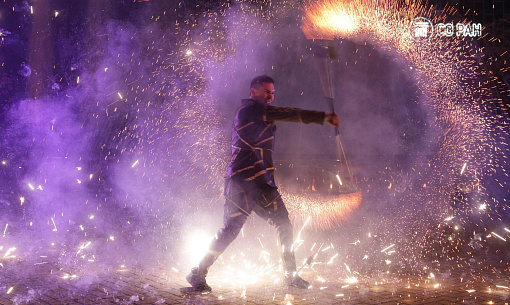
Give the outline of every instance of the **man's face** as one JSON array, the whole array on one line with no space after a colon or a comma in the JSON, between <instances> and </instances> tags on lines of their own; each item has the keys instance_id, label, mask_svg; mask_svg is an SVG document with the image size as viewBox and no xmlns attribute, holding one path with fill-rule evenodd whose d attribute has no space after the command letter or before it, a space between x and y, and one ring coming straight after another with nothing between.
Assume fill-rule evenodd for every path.
<instances>
[{"instance_id":1,"label":"man's face","mask_svg":"<svg viewBox=\"0 0 510 305\"><path fill-rule=\"evenodd\" d=\"M272 83L263 83L258 86L254 86L257 88L250 88L250 98L254 100L260 101L268 104L272 102L274 98L275 89L274 88L274 84Z\"/></svg>"}]
</instances>

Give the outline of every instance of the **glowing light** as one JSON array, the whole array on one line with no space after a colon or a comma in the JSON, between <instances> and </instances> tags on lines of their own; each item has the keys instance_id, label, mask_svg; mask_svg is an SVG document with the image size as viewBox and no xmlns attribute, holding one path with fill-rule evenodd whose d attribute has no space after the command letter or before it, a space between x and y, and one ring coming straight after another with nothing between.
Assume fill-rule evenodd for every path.
<instances>
[{"instance_id":1,"label":"glowing light","mask_svg":"<svg viewBox=\"0 0 510 305\"><path fill-rule=\"evenodd\" d=\"M338 253L336 254L329 260L327 264L332 264L334 259L338 256Z\"/></svg>"},{"instance_id":2,"label":"glowing light","mask_svg":"<svg viewBox=\"0 0 510 305\"><path fill-rule=\"evenodd\" d=\"M10 287L7 291L6 294L10 294L13 290L14 287Z\"/></svg>"},{"instance_id":3,"label":"glowing light","mask_svg":"<svg viewBox=\"0 0 510 305\"><path fill-rule=\"evenodd\" d=\"M120 92L117 92L118 95L120 99L124 99L123 98Z\"/></svg>"},{"instance_id":4,"label":"glowing light","mask_svg":"<svg viewBox=\"0 0 510 305\"><path fill-rule=\"evenodd\" d=\"M499 235L494 232L491 232L491 234L495 236L496 237L497 237L502 240L505 241L507 240L505 239Z\"/></svg>"},{"instance_id":5,"label":"glowing light","mask_svg":"<svg viewBox=\"0 0 510 305\"><path fill-rule=\"evenodd\" d=\"M342 186L343 184L341 180L339 175L337 174L336 173L336 177L340 185Z\"/></svg>"},{"instance_id":6,"label":"glowing light","mask_svg":"<svg viewBox=\"0 0 510 305\"><path fill-rule=\"evenodd\" d=\"M31 190L35 190L35 189L29 182L28 185L29 186Z\"/></svg>"},{"instance_id":7,"label":"glowing light","mask_svg":"<svg viewBox=\"0 0 510 305\"><path fill-rule=\"evenodd\" d=\"M55 15L54 13L55 19L59 14L59 12L57 11L55 11Z\"/></svg>"},{"instance_id":8,"label":"glowing light","mask_svg":"<svg viewBox=\"0 0 510 305\"><path fill-rule=\"evenodd\" d=\"M207 253L209 244L212 239L211 235L201 231L197 231L199 232L190 233L186 239L187 242L184 248L184 251L186 254L189 262L193 264L197 264L203 256Z\"/></svg>"},{"instance_id":9,"label":"glowing light","mask_svg":"<svg viewBox=\"0 0 510 305\"><path fill-rule=\"evenodd\" d=\"M389 249L393 247L395 244L393 244L389 246L380 251L380 252L384 252Z\"/></svg>"},{"instance_id":10,"label":"glowing light","mask_svg":"<svg viewBox=\"0 0 510 305\"><path fill-rule=\"evenodd\" d=\"M7 223L4 230L3 236L5 237L6 236L6 232L8 227L8 223Z\"/></svg>"},{"instance_id":11,"label":"glowing light","mask_svg":"<svg viewBox=\"0 0 510 305\"><path fill-rule=\"evenodd\" d=\"M4 160L0 163L2 163L2 165L6 165L6 161Z\"/></svg>"},{"instance_id":12,"label":"glowing light","mask_svg":"<svg viewBox=\"0 0 510 305\"><path fill-rule=\"evenodd\" d=\"M479 206L479 210L486 210L487 205L485 204L487 203L484 203Z\"/></svg>"},{"instance_id":13,"label":"glowing light","mask_svg":"<svg viewBox=\"0 0 510 305\"><path fill-rule=\"evenodd\" d=\"M337 2L333 7L332 3L325 2L323 3L314 3L305 9L306 18L304 22L303 30L307 36L307 38L322 38L331 39L336 36L347 36L358 29L358 21L354 18L355 14L355 7L343 2Z\"/></svg>"},{"instance_id":14,"label":"glowing light","mask_svg":"<svg viewBox=\"0 0 510 305\"><path fill-rule=\"evenodd\" d=\"M15 248L17 247L12 247L8 249L4 256L4 258L5 258L9 257L11 253L12 252L17 249ZM10 256L12 257L13 257L15 256Z\"/></svg>"},{"instance_id":15,"label":"glowing light","mask_svg":"<svg viewBox=\"0 0 510 305\"><path fill-rule=\"evenodd\" d=\"M80 246L80 250L82 250L88 247L91 243L91 241L86 242L88 243L83 244Z\"/></svg>"},{"instance_id":16,"label":"glowing light","mask_svg":"<svg viewBox=\"0 0 510 305\"><path fill-rule=\"evenodd\" d=\"M462 175L463 174L465 169L466 169L467 163L464 163L464 164L461 170L460 174Z\"/></svg>"},{"instance_id":17,"label":"glowing light","mask_svg":"<svg viewBox=\"0 0 510 305\"><path fill-rule=\"evenodd\" d=\"M54 226L54 227L53 231L56 232L57 230L57 228L55 222L53 218L51 218L52 222Z\"/></svg>"},{"instance_id":18,"label":"glowing light","mask_svg":"<svg viewBox=\"0 0 510 305\"><path fill-rule=\"evenodd\" d=\"M286 204L288 210L297 222L304 222L310 218L311 220L311 224L316 228L327 229L332 227L344 219L360 205L362 198L361 192L359 192L334 196L325 196L315 193L313 195L305 194L297 195L288 193L282 187L281 194L283 199Z\"/></svg>"},{"instance_id":19,"label":"glowing light","mask_svg":"<svg viewBox=\"0 0 510 305\"><path fill-rule=\"evenodd\" d=\"M134 167L138 164L139 160L136 160L132 165L131 167L133 168Z\"/></svg>"}]
</instances>

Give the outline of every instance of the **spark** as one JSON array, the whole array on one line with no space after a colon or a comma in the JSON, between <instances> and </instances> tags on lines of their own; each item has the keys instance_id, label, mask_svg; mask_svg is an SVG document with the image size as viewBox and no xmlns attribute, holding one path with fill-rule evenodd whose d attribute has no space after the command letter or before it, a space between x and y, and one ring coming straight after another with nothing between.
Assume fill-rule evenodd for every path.
<instances>
[{"instance_id":1,"label":"spark","mask_svg":"<svg viewBox=\"0 0 510 305\"><path fill-rule=\"evenodd\" d=\"M464 163L464 164L461 170L460 175L462 175L463 174L465 169L466 169L467 163Z\"/></svg>"},{"instance_id":2,"label":"spark","mask_svg":"<svg viewBox=\"0 0 510 305\"><path fill-rule=\"evenodd\" d=\"M352 273L350 268L345 262L344 265L349 273Z\"/></svg>"},{"instance_id":3,"label":"spark","mask_svg":"<svg viewBox=\"0 0 510 305\"><path fill-rule=\"evenodd\" d=\"M35 190L35 189L29 182L28 185L31 189L31 190Z\"/></svg>"},{"instance_id":4,"label":"spark","mask_svg":"<svg viewBox=\"0 0 510 305\"><path fill-rule=\"evenodd\" d=\"M380 252L384 252L389 249L393 247L395 244L393 244L389 246L380 251Z\"/></svg>"},{"instance_id":5,"label":"spark","mask_svg":"<svg viewBox=\"0 0 510 305\"><path fill-rule=\"evenodd\" d=\"M136 160L132 165L131 167L134 168L139 162L139 160Z\"/></svg>"},{"instance_id":6,"label":"spark","mask_svg":"<svg viewBox=\"0 0 510 305\"><path fill-rule=\"evenodd\" d=\"M504 228L504 230L510 233L510 230L506 228Z\"/></svg>"},{"instance_id":7,"label":"spark","mask_svg":"<svg viewBox=\"0 0 510 305\"><path fill-rule=\"evenodd\" d=\"M334 259L338 256L338 253L336 254L329 260L327 264L332 264Z\"/></svg>"},{"instance_id":8,"label":"spark","mask_svg":"<svg viewBox=\"0 0 510 305\"><path fill-rule=\"evenodd\" d=\"M55 222L53 218L51 218L53 224L54 226L53 232L54 230L54 232L58 230L57 229Z\"/></svg>"},{"instance_id":9,"label":"spark","mask_svg":"<svg viewBox=\"0 0 510 305\"><path fill-rule=\"evenodd\" d=\"M484 203L479 206L479 210L486 210L487 205L485 204L487 203Z\"/></svg>"},{"instance_id":10,"label":"spark","mask_svg":"<svg viewBox=\"0 0 510 305\"><path fill-rule=\"evenodd\" d=\"M86 249L91 243L91 241L86 242L88 243L83 244L80 246L80 250Z\"/></svg>"},{"instance_id":11,"label":"spark","mask_svg":"<svg viewBox=\"0 0 510 305\"><path fill-rule=\"evenodd\" d=\"M8 223L6 223L6 224L3 235L5 238L6 234L6 231L8 227Z\"/></svg>"},{"instance_id":12,"label":"spark","mask_svg":"<svg viewBox=\"0 0 510 305\"><path fill-rule=\"evenodd\" d=\"M14 287L10 287L7 291L6 294L10 294L13 290Z\"/></svg>"},{"instance_id":13,"label":"spark","mask_svg":"<svg viewBox=\"0 0 510 305\"><path fill-rule=\"evenodd\" d=\"M25 201L25 198L24 197L20 197L20 205L22 206Z\"/></svg>"},{"instance_id":14,"label":"spark","mask_svg":"<svg viewBox=\"0 0 510 305\"><path fill-rule=\"evenodd\" d=\"M339 175L337 174L336 173L336 177L340 185L342 186L343 184L341 180Z\"/></svg>"},{"instance_id":15,"label":"spark","mask_svg":"<svg viewBox=\"0 0 510 305\"><path fill-rule=\"evenodd\" d=\"M117 92L118 95L120 99L124 99L123 98L120 92Z\"/></svg>"},{"instance_id":16,"label":"spark","mask_svg":"<svg viewBox=\"0 0 510 305\"><path fill-rule=\"evenodd\" d=\"M54 13L55 19L59 14L59 12L57 11L55 11L55 15Z\"/></svg>"},{"instance_id":17,"label":"spark","mask_svg":"<svg viewBox=\"0 0 510 305\"><path fill-rule=\"evenodd\" d=\"M10 256L11 252L12 252L17 249L15 248L17 247L12 247L8 249L4 256L4 258L6 258Z\"/></svg>"},{"instance_id":18,"label":"spark","mask_svg":"<svg viewBox=\"0 0 510 305\"><path fill-rule=\"evenodd\" d=\"M283 199L286 204L287 208L298 222L304 222L309 219L315 228L327 229L332 227L337 224L355 210L361 204L362 196L361 192L337 195L331 195L325 196L320 194L314 193L313 196L310 194L302 194L298 195L289 193L282 188L281 194Z\"/></svg>"},{"instance_id":19,"label":"spark","mask_svg":"<svg viewBox=\"0 0 510 305\"><path fill-rule=\"evenodd\" d=\"M79 84L80 78L78 75L76 82L78 84Z\"/></svg>"},{"instance_id":20,"label":"spark","mask_svg":"<svg viewBox=\"0 0 510 305\"><path fill-rule=\"evenodd\" d=\"M505 239L499 235L494 232L491 232L491 234L499 238L504 241L506 241L506 239Z\"/></svg>"}]
</instances>

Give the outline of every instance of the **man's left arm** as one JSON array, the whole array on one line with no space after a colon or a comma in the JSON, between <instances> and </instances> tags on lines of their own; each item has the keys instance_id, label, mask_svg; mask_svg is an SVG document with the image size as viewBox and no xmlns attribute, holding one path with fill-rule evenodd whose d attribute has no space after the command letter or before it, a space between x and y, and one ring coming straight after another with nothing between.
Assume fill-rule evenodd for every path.
<instances>
[{"instance_id":1,"label":"man's left arm","mask_svg":"<svg viewBox=\"0 0 510 305\"><path fill-rule=\"evenodd\" d=\"M277 121L296 122L308 124L313 123L322 125L325 121L332 126L338 127L338 116L334 113L328 113L317 111L304 110L298 108L278 107L274 106L266 105L263 120L266 121Z\"/></svg>"}]
</instances>

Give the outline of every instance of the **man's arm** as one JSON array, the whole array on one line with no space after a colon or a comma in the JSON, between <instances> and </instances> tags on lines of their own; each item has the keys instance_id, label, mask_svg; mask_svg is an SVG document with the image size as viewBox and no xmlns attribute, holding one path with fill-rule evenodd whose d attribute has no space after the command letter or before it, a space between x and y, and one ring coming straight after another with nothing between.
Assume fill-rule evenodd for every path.
<instances>
[{"instance_id":1,"label":"man's arm","mask_svg":"<svg viewBox=\"0 0 510 305\"><path fill-rule=\"evenodd\" d=\"M322 125L326 121L330 126L338 127L339 122L338 117L335 113L327 113L316 111L304 110L296 108L278 107L267 105L264 110L263 121L275 121L298 122L307 124L311 123L320 124Z\"/></svg>"}]
</instances>

